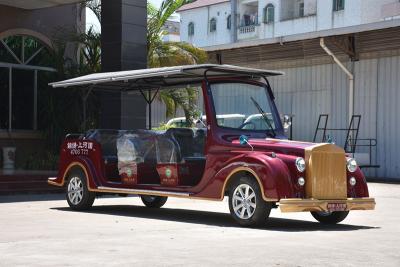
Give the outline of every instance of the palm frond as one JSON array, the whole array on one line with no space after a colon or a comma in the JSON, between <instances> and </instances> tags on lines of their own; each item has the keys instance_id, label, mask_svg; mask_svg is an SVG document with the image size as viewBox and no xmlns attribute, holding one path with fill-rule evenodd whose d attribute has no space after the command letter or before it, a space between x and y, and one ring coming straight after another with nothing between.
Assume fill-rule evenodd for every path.
<instances>
[{"instance_id":1,"label":"palm frond","mask_svg":"<svg viewBox=\"0 0 400 267\"><path fill-rule=\"evenodd\" d=\"M101 23L101 0L87 0L82 3L83 6L89 8L96 16L100 23Z\"/></svg>"}]
</instances>

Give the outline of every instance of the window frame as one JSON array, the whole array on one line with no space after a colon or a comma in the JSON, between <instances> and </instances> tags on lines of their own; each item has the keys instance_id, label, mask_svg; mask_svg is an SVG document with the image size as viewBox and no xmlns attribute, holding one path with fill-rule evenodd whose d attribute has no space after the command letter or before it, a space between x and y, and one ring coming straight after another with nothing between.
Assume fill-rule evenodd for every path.
<instances>
[{"instance_id":1,"label":"window frame","mask_svg":"<svg viewBox=\"0 0 400 267\"><path fill-rule=\"evenodd\" d=\"M333 10L334 12L343 11L345 8L345 0L333 0Z\"/></svg>"},{"instance_id":2,"label":"window frame","mask_svg":"<svg viewBox=\"0 0 400 267\"><path fill-rule=\"evenodd\" d=\"M217 21L215 17L214 17L210 19L209 24L209 30L210 34L212 32L216 32L217 30Z\"/></svg>"},{"instance_id":3,"label":"window frame","mask_svg":"<svg viewBox=\"0 0 400 267\"><path fill-rule=\"evenodd\" d=\"M232 26L232 18L230 13L227 17L227 25L226 25L228 30L231 30Z\"/></svg>"},{"instance_id":4,"label":"window frame","mask_svg":"<svg viewBox=\"0 0 400 267\"><path fill-rule=\"evenodd\" d=\"M299 16L300 18L305 16L305 6L304 2L299 2L299 7L298 5L299 9Z\"/></svg>"},{"instance_id":5,"label":"window frame","mask_svg":"<svg viewBox=\"0 0 400 267\"><path fill-rule=\"evenodd\" d=\"M272 94L272 90L268 84L260 83L262 82L253 81L235 80L224 79L220 80L210 80L206 85L211 97L211 106L213 115L215 122L215 127L223 129L237 132L250 133L267 133L267 135L271 134L274 131L277 135L281 135L284 132L282 123L280 119L278 110ZM222 84L225 83L234 83L245 84L262 87L265 91L266 96L268 103L274 123L275 129L271 130L259 129L261 130L249 129L241 129L229 127L218 125L217 113L215 103L215 97L213 93L212 86L214 84Z\"/></svg>"},{"instance_id":6,"label":"window frame","mask_svg":"<svg viewBox=\"0 0 400 267\"><path fill-rule=\"evenodd\" d=\"M189 22L188 27L188 36L190 37L194 36L195 28L194 30L195 25L194 27L194 22Z\"/></svg>"},{"instance_id":7,"label":"window frame","mask_svg":"<svg viewBox=\"0 0 400 267\"><path fill-rule=\"evenodd\" d=\"M8 90L9 94L8 105L8 128L0 128L0 133L5 131L14 132L28 132L37 131L39 118L38 109L38 78L39 72L57 72L57 70L51 67L36 65L34 65L34 60L39 56L42 51L49 53L50 51L49 47L36 37L28 35L20 35L19 34L8 36L0 39L2 42L0 45L18 62L0 61L0 68L8 69ZM32 97L33 107L31 116L32 122L32 126L27 128L15 128L13 121L13 113L16 105L14 105L14 92L19 89L15 89L13 79L18 70L28 71L32 72L33 78L32 84L33 98ZM13 37L19 37L18 42L21 42L21 54L16 53L13 49L9 47L5 39ZM32 39L38 43L36 50L33 50L30 56L25 55L26 50L25 48L27 39Z\"/></svg>"},{"instance_id":8,"label":"window frame","mask_svg":"<svg viewBox=\"0 0 400 267\"><path fill-rule=\"evenodd\" d=\"M266 5L263 10L263 22L266 24L274 23L275 21L275 6L271 3L270 3ZM271 12L273 13L268 13Z\"/></svg>"}]
</instances>

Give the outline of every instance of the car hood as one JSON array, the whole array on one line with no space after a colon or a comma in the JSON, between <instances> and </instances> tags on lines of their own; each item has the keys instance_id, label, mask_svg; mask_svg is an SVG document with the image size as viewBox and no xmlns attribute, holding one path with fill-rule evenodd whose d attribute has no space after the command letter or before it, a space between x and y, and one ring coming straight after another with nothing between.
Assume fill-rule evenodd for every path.
<instances>
[{"instance_id":1,"label":"car hood","mask_svg":"<svg viewBox=\"0 0 400 267\"><path fill-rule=\"evenodd\" d=\"M306 147L307 148L316 145L315 143L307 142L296 141L281 139L268 138L264 139L249 139L249 144L253 147L255 151L262 151L280 153L297 156L304 157Z\"/></svg>"}]
</instances>

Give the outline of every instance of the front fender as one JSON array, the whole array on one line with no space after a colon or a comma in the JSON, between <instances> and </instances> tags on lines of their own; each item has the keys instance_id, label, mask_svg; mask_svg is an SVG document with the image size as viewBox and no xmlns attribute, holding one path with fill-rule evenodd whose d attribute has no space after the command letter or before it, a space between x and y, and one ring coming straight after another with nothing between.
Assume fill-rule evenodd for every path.
<instances>
[{"instance_id":1,"label":"front fender","mask_svg":"<svg viewBox=\"0 0 400 267\"><path fill-rule=\"evenodd\" d=\"M265 201L277 201L281 198L289 197L293 195L293 188L291 183L290 174L286 164L280 159L275 157L271 157L263 153L254 152L240 154L234 157L230 160L226 162L225 166L219 170L202 193L203 196L208 197L220 196L220 199L223 199L228 183L235 175L241 172L247 172L256 178L259 184Z\"/></svg>"},{"instance_id":2,"label":"front fender","mask_svg":"<svg viewBox=\"0 0 400 267\"><path fill-rule=\"evenodd\" d=\"M356 185L352 187L349 183L347 186L348 190L347 191L348 197L355 198L369 197L369 192L367 183L364 175L360 168L357 168L356 172L352 173L350 173L347 169L347 180L349 180L349 177L354 177L356 180Z\"/></svg>"}]
</instances>

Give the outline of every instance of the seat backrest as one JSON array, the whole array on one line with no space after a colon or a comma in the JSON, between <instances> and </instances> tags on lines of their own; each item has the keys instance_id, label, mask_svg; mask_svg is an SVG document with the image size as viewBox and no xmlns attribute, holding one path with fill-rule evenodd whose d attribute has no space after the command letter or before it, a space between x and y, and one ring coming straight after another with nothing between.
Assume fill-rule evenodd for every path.
<instances>
[{"instance_id":1,"label":"seat backrest","mask_svg":"<svg viewBox=\"0 0 400 267\"><path fill-rule=\"evenodd\" d=\"M206 139L206 131L203 129L197 129L194 136L194 142L193 151L193 155L197 157L202 156L204 156L204 152Z\"/></svg>"},{"instance_id":2,"label":"seat backrest","mask_svg":"<svg viewBox=\"0 0 400 267\"><path fill-rule=\"evenodd\" d=\"M189 157L193 156L194 137L193 130L188 128L171 128L166 131L166 136L170 137L171 138L178 144L181 158Z\"/></svg>"},{"instance_id":3,"label":"seat backrest","mask_svg":"<svg viewBox=\"0 0 400 267\"><path fill-rule=\"evenodd\" d=\"M177 142L176 142L170 137L164 135L162 136L158 136L157 141L157 162L160 163L176 163L181 160L179 153L178 146Z\"/></svg>"}]
</instances>

